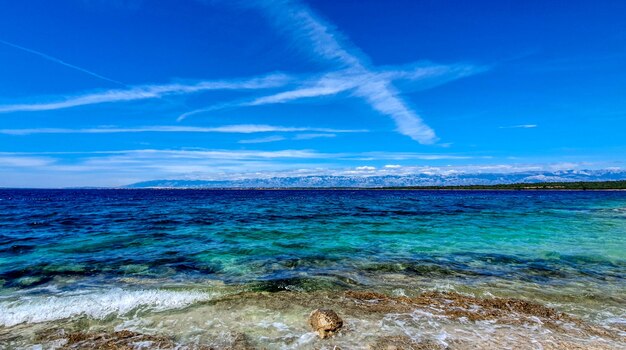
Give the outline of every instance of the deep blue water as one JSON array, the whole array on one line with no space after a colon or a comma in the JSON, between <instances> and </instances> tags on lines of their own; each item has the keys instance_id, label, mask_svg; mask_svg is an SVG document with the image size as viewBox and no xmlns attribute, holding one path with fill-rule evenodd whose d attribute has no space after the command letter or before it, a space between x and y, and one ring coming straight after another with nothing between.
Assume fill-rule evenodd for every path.
<instances>
[{"instance_id":1,"label":"deep blue water","mask_svg":"<svg viewBox=\"0 0 626 350\"><path fill-rule=\"evenodd\" d=\"M369 283L368 277L387 272L436 278L479 279L513 278L518 280L557 285L574 281L623 284L626 276L626 192L408 191L291 191L209 190L0 190L0 282L3 289L15 290L53 283L59 277L106 279L123 277L166 278L179 281L213 279L231 283L257 283L262 288L279 288L288 281L315 289L316 282L345 287Z\"/></svg>"}]
</instances>

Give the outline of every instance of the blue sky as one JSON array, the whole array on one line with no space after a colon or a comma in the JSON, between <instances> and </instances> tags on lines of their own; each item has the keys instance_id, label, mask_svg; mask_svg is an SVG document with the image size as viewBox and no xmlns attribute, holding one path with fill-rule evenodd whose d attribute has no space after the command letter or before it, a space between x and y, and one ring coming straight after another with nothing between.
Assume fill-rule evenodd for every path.
<instances>
[{"instance_id":1,"label":"blue sky","mask_svg":"<svg viewBox=\"0 0 626 350\"><path fill-rule=\"evenodd\" d=\"M286 1L178 1L33 0L2 3L0 11L0 186L35 187L84 186L116 186L149 179L219 179L326 174L376 175L387 174L471 172L510 172L530 170L625 168L626 141L626 1Z\"/></svg>"}]
</instances>

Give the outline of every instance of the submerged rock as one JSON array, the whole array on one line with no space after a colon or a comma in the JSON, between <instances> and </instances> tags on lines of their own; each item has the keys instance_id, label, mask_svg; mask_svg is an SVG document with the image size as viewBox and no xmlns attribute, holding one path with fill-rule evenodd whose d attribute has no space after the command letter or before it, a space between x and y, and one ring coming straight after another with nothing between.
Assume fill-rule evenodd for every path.
<instances>
[{"instance_id":1,"label":"submerged rock","mask_svg":"<svg viewBox=\"0 0 626 350\"><path fill-rule=\"evenodd\" d=\"M327 309L317 309L312 311L309 317L309 323L313 329L322 339L331 336L339 330L343 325L343 320L333 310Z\"/></svg>"},{"instance_id":2,"label":"submerged rock","mask_svg":"<svg viewBox=\"0 0 626 350\"><path fill-rule=\"evenodd\" d=\"M367 350L445 350L448 348L431 340L424 340L419 342L404 335L397 335L393 336L383 336L376 339L375 343L369 345Z\"/></svg>"},{"instance_id":3,"label":"submerged rock","mask_svg":"<svg viewBox=\"0 0 626 350\"><path fill-rule=\"evenodd\" d=\"M126 330L105 333L107 332L98 333L90 333L76 332L65 335L66 342L60 349L85 349L118 350L128 350L135 349L139 343L152 348L162 349L173 348L177 345L171 339L161 336L142 334Z\"/></svg>"},{"instance_id":4,"label":"submerged rock","mask_svg":"<svg viewBox=\"0 0 626 350\"><path fill-rule=\"evenodd\" d=\"M225 349L228 350L253 350L255 349L251 344L247 336L243 333L234 333L234 338L230 346Z\"/></svg>"}]
</instances>

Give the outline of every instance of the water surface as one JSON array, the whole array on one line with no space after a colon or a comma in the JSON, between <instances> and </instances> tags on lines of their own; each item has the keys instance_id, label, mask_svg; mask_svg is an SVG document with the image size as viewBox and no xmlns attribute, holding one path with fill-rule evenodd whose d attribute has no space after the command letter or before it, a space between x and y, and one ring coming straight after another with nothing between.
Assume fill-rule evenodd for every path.
<instances>
[{"instance_id":1,"label":"water surface","mask_svg":"<svg viewBox=\"0 0 626 350\"><path fill-rule=\"evenodd\" d=\"M549 306L597 326L623 331L626 317L626 192L542 191L458 191L284 190L270 191L238 190L0 190L0 342L11 348L43 343L36 337L42 329L53 327L82 331L126 329L149 334L165 334L179 343L219 345L235 332L245 333L253 343L271 348L311 348L323 346L306 326L306 313L322 298L349 290L369 290L392 296L416 296L427 291L451 291L478 297L515 297ZM477 323L453 323L423 328L424 318L408 318L404 313L377 316L355 315L351 325L360 332L347 332L333 341L349 348L359 348L381 333L420 339L428 336L438 344L450 344L461 324L477 335L497 338L498 331ZM310 309L282 300L285 291L297 298L310 298ZM510 342L541 338L541 332L525 330ZM278 298L263 307L254 296L268 292ZM219 300L243 294L233 305Z\"/></svg>"}]
</instances>

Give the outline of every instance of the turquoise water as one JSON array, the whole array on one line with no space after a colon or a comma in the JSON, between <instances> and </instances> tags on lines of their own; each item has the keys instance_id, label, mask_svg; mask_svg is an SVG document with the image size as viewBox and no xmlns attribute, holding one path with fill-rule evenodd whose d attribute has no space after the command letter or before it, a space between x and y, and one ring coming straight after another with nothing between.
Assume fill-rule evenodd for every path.
<instances>
[{"instance_id":1,"label":"turquoise water","mask_svg":"<svg viewBox=\"0 0 626 350\"><path fill-rule=\"evenodd\" d=\"M188 307L214 296L242 291L275 292L286 290L308 292L358 289L409 294L425 290L444 289L483 295L515 296L545 303L595 322L624 323L626 294L626 192L405 191L363 191L136 190L0 190L0 328L79 318L128 320L127 313L143 309L147 314Z\"/></svg>"}]
</instances>

